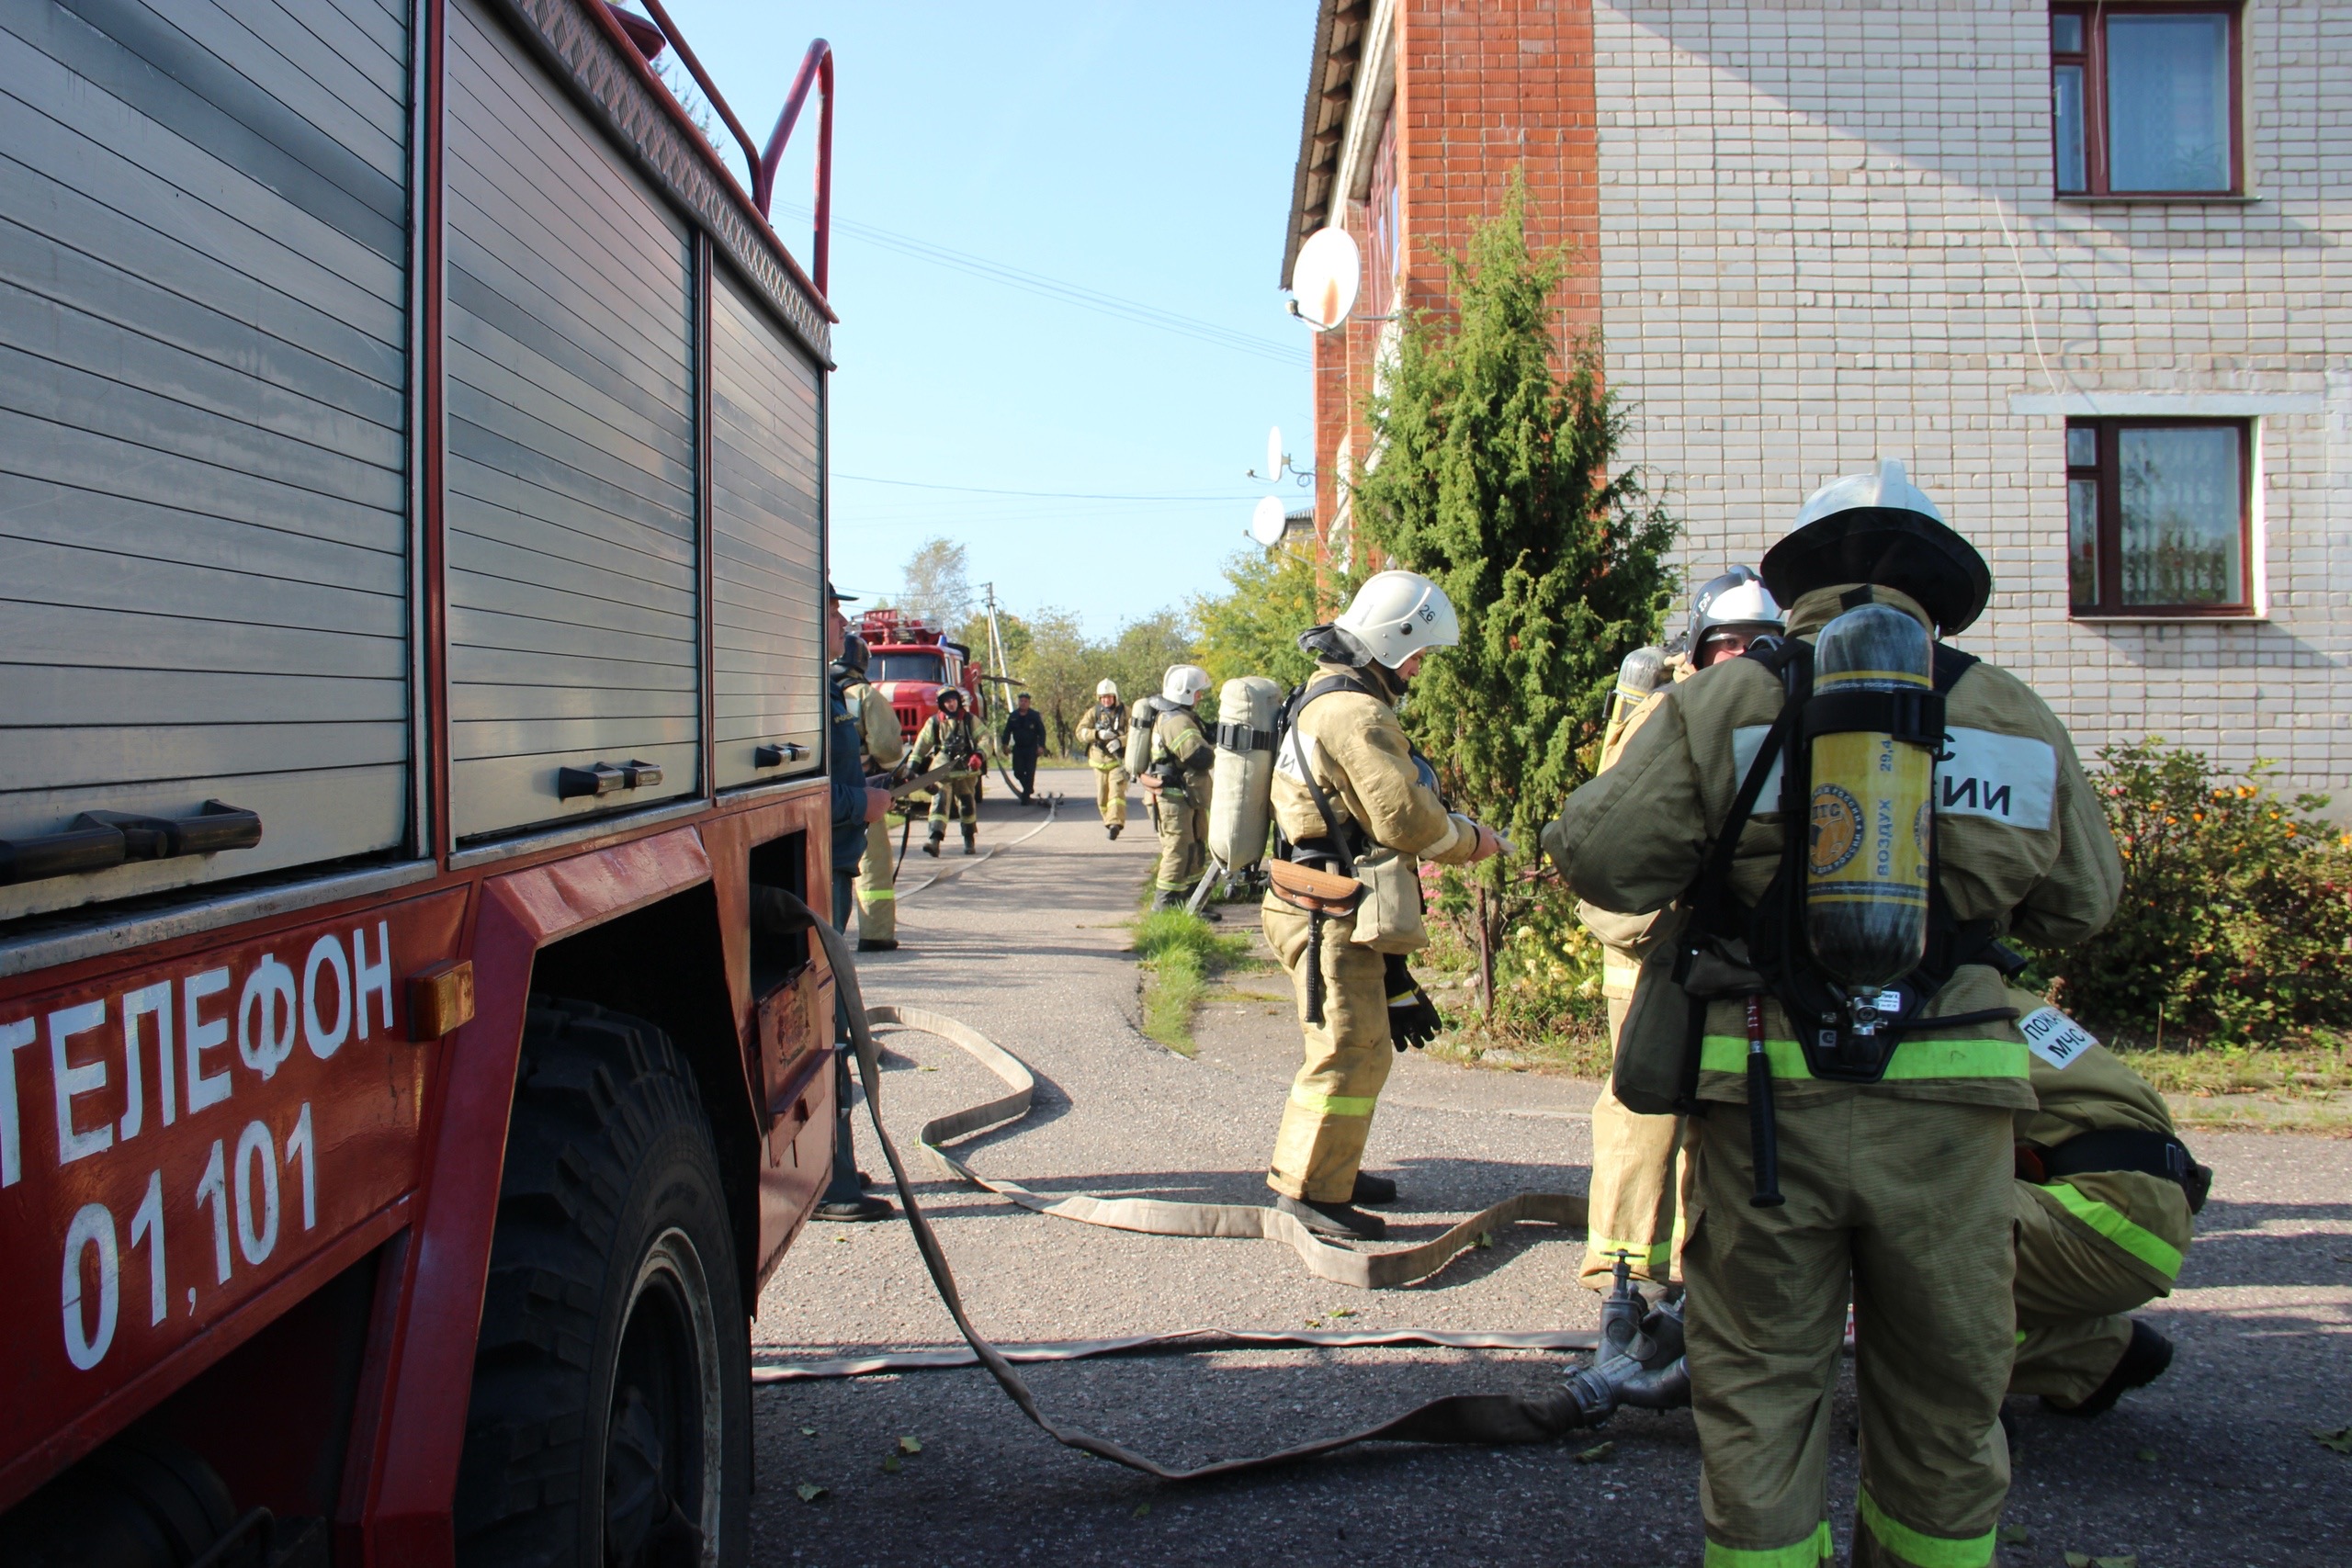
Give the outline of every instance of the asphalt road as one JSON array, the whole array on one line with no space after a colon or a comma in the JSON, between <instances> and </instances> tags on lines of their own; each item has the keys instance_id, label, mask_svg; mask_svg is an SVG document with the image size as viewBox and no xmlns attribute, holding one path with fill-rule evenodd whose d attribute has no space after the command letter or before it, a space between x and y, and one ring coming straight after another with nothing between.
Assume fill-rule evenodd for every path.
<instances>
[{"instance_id":1,"label":"asphalt road","mask_svg":"<svg viewBox=\"0 0 2352 1568\"><path fill-rule=\"evenodd\" d=\"M1697 1563L1697 1441L1687 1413L1621 1415L1603 1460L1577 1461L1596 1439L1498 1450L1378 1445L1269 1473L1194 1485L1168 1485L1057 1446L976 1369L762 1386L756 1393L755 1563ZM2003 1550L2008 1564L2061 1564L2067 1551L2137 1557L2139 1568L2352 1563L2352 1463L2311 1435L2352 1424L2352 1141L2211 1133L2193 1141L2218 1175L2177 1291L2145 1313L2179 1348L2169 1375L2097 1422L2064 1421L2024 1401L2007 1521L2031 1536ZM1054 826L902 903L899 952L861 961L868 1000L920 1004L962 1018L1023 1058L1039 1077L1038 1108L1025 1122L964 1145L970 1164L1038 1190L1255 1202L1297 1044L1281 975L1240 979L1245 997L1206 1010L1191 1061L1141 1036L1126 927L1157 847L1141 812L1115 844L1094 821L1091 775L1043 776L1071 796ZM937 1179L926 1164L912 1168L979 1328L1001 1343L1203 1327L1591 1329L1598 1301L1575 1282L1582 1238L1524 1225L1411 1289L1366 1294L1317 1282L1276 1243L1146 1237L1041 1217ZM1171 1463L1200 1464L1362 1427L1443 1393L1544 1389L1566 1360L1532 1353L1297 1349L1096 1361L1028 1370L1046 1409ZM1411 1053L1384 1095L1369 1162L1405 1188L1390 1234L1411 1240L1519 1190L1582 1190L1588 1179L1589 1084L1445 1065ZM763 1295L753 1349L762 1362L958 1344L903 1224L808 1228ZM889 1042L884 1108L901 1141L926 1117L1000 1093L996 1081L944 1042L899 1033ZM992 795L983 810L983 848L1029 831L1043 814ZM1854 1484L1851 1448L1839 1446L1832 1483L1834 1525L1843 1551ZM860 1109L860 1165L886 1169Z\"/></svg>"}]
</instances>

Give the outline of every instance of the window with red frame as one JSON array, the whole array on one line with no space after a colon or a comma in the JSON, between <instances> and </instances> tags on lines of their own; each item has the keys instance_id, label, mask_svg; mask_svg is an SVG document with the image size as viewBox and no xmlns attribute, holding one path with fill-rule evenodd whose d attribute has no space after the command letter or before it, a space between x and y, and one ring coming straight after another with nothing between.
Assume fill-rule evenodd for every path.
<instances>
[{"instance_id":1,"label":"window with red frame","mask_svg":"<svg viewBox=\"0 0 2352 1568\"><path fill-rule=\"evenodd\" d=\"M1395 115L1392 108L1385 122L1374 161L1367 202L1368 243L1366 249L1368 314L1378 317L1389 315L1394 308L1402 259L1401 193L1398 180Z\"/></svg>"},{"instance_id":2,"label":"window with red frame","mask_svg":"<svg viewBox=\"0 0 2352 1568\"><path fill-rule=\"evenodd\" d=\"M2066 432L2070 599L2073 615L2095 616L2244 615L2252 610L2249 582L2251 427L2245 421L2070 420Z\"/></svg>"},{"instance_id":3,"label":"window with red frame","mask_svg":"<svg viewBox=\"0 0 2352 1568\"><path fill-rule=\"evenodd\" d=\"M2236 5L2199 6L2135 0L2105 0L2096 4L2052 6L2050 16L2055 191L2061 195L2197 196L2234 194L2242 188L2238 98L2241 11Z\"/></svg>"}]
</instances>

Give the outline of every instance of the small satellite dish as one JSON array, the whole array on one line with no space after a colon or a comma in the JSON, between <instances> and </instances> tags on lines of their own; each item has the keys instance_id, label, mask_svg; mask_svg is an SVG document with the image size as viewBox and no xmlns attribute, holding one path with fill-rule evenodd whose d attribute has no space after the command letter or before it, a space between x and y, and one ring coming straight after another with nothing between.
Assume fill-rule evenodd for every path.
<instances>
[{"instance_id":1,"label":"small satellite dish","mask_svg":"<svg viewBox=\"0 0 2352 1568\"><path fill-rule=\"evenodd\" d=\"M1287 521L1283 502L1279 496L1269 495L1259 502L1253 511L1250 526L1252 536L1261 545L1272 547L1280 542L1285 531Z\"/></svg>"},{"instance_id":2,"label":"small satellite dish","mask_svg":"<svg viewBox=\"0 0 2352 1568\"><path fill-rule=\"evenodd\" d=\"M1345 321L1357 299L1362 271L1360 254L1355 241L1342 229L1326 226L1308 238L1301 247L1293 268L1292 289L1299 315L1318 330L1329 331Z\"/></svg>"},{"instance_id":3,"label":"small satellite dish","mask_svg":"<svg viewBox=\"0 0 2352 1568\"><path fill-rule=\"evenodd\" d=\"M1267 457L1266 475L1270 481L1279 481L1285 465L1285 456L1283 446L1281 427L1277 424L1270 428L1266 451Z\"/></svg>"}]
</instances>

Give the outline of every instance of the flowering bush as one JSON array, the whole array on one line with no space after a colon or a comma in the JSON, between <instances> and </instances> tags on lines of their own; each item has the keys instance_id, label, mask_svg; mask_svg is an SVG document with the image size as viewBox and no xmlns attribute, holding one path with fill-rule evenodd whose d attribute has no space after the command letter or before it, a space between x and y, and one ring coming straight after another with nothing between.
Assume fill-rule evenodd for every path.
<instances>
[{"instance_id":1,"label":"flowering bush","mask_svg":"<svg viewBox=\"0 0 2352 1568\"><path fill-rule=\"evenodd\" d=\"M2226 779L2201 753L2152 740L2102 749L2093 779L2123 861L2124 883L2116 915L2105 931L2076 947L2042 955L2041 972L2058 984L2060 1001L2094 1027L2147 1037L2162 1029L2186 1046L2200 1037L2225 1043L2271 1042L2312 1028L2352 1025L2352 836L2316 818L2328 797L2307 795L2282 802L2265 784L2269 766L2258 763L2242 782Z\"/></svg>"}]
</instances>

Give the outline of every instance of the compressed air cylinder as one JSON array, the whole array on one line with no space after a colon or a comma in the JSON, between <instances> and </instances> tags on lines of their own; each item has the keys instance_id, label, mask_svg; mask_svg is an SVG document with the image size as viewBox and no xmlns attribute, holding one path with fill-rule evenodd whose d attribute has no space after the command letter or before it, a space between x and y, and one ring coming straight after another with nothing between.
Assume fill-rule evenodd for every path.
<instances>
[{"instance_id":1,"label":"compressed air cylinder","mask_svg":"<svg viewBox=\"0 0 2352 1568\"><path fill-rule=\"evenodd\" d=\"M1892 983L1913 971L1924 958L1927 931L1934 758L1930 749L1882 731L1852 730L1817 735L1810 743L1810 819L1805 886L1806 931L1815 958L1828 975L1856 993ZM1888 605L1861 604L1825 626L1815 647L1815 700L1843 693L1931 691L1931 649L1927 632L1916 619Z\"/></svg>"},{"instance_id":2,"label":"compressed air cylinder","mask_svg":"<svg viewBox=\"0 0 2352 1568\"><path fill-rule=\"evenodd\" d=\"M1219 693L1207 846L1208 852L1229 871L1238 872L1256 864L1266 852L1270 826L1274 725L1284 694L1277 682L1261 676L1245 676L1226 681Z\"/></svg>"},{"instance_id":3,"label":"compressed air cylinder","mask_svg":"<svg viewBox=\"0 0 2352 1568\"><path fill-rule=\"evenodd\" d=\"M1125 759L1125 770L1131 777L1139 779L1148 770L1150 764L1153 729L1159 713L1158 698L1147 695L1137 698L1131 705L1129 718L1130 725Z\"/></svg>"},{"instance_id":4,"label":"compressed air cylinder","mask_svg":"<svg viewBox=\"0 0 2352 1568\"><path fill-rule=\"evenodd\" d=\"M1611 699L1600 752L1601 765L1604 769L1615 761L1614 754L1628 721L1667 678L1667 659L1663 649L1650 645L1632 650L1622 662L1617 683Z\"/></svg>"}]
</instances>

